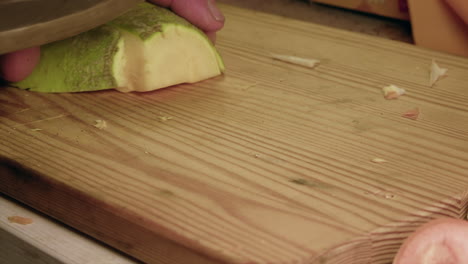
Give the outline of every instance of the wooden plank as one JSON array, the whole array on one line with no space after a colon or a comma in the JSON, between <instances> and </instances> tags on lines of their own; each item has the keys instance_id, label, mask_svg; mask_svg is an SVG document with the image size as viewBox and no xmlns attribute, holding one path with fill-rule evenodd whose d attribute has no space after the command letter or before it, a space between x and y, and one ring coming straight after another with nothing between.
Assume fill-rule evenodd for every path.
<instances>
[{"instance_id":1,"label":"wooden plank","mask_svg":"<svg viewBox=\"0 0 468 264\"><path fill-rule=\"evenodd\" d=\"M300 1L278 0L270 1L266 2L262 0L218 0L217 2L225 3L241 7L298 19L300 20L367 34L407 42L411 42L411 33L409 24L401 21L363 15L355 12L349 12L346 10L338 9ZM46 221L53 236L48 236L48 239L34 240L38 243L21 243L17 243L13 242L1 247L6 252L22 252L14 255L14 259L8 258L5 260L9 263L33 263L37 262L37 258L32 259L32 256L37 256L37 254L21 254L25 251L29 252L33 251L42 256L47 252L48 254L42 258L50 258L60 259L65 263L69 264L76 263L78 259L63 258L63 256L72 256L77 252L77 248L69 245L76 243L72 239L77 234L51 221ZM86 252L81 251L78 253L80 257L85 256L91 259L97 260L101 263L106 261L100 257L105 249L93 242L93 240L81 241L81 244L88 244L79 249L86 248ZM8 217L10 211L18 211L24 209L17 203L13 204L6 201L0 195L0 217ZM5 238L5 241L23 241L14 232L10 232L11 237ZM51 244L49 239L61 242L53 244L55 248L50 248ZM20 247L25 245L29 246L26 250ZM19 249L11 247L20 245ZM80 263L86 263L86 261L82 261L79 257ZM51 261L43 261L47 263L54 263ZM28 210L30 214L35 212ZM8 210L3 207L1 206L6 206Z\"/></svg>"},{"instance_id":2,"label":"wooden plank","mask_svg":"<svg viewBox=\"0 0 468 264\"><path fill-rule=\"evenodd\" d=\"M88 237L69 229L25 207L21 207L15 202L0 196L0 263L31 264L43 263L46 264L59 264L63 263L72 264L93 263L108 264L136 264L137 262L126 257L93 240ZM27 225L23 225L9 221L7 217L18 216L31 219L32 223Z\"/></svg>"},{"instance_id":3,"label":"wooden plank","mask_svg":"<svg viewBox=\"0 0 468 264\"><path fill-rule=\"evenodd\" d=\"M229 21L218 37L218 45L228 67L225 76L192 85L182 85L146 94L124 94L112 91L76 94L39 94L10 89L1 90L1 137L0 154L8 158L2 161L0 190L144 261L156 263L389 263L402 239L417 226L435 217L465 217L467 210L468 95L466 89L468 78L468 60L407 45L226 6L221 6ZM314 70L272 60L270 52L320 59L322 64ZM428 69L432 58L449 70L449 75L430 88ZM380 89L389 83L406 88L407 94L397 100L386 101ZM417 121L400 117L402 112L418 106L423 113ZM95 120L106 120L107 128L100 130L93 126ZM374 163L369 160L377 157L385 159L388 163Z\"/></svg>"},{"instance_id":4,"label":"wooden plank","mask_svg":"<svg viewBox=\"0 0 468 264\"><path fill-rule=\"evenodd\" d=\"M246 0L242 1L236 0L218 0L218 2L225 3L259 11L276 14L309 22L321 24L343 29L350 31L358 32L401 41L410 42L411 38L410 26L402 21L389 20L381 18L367 16L356 13L314 4L299 1L293 2L286 0L280 0L270 1L267 3L262 0ZM86 251L78 251L79 258L65 258L62 256L72 256L77 253L77 249L73 246L76 234L52 221L46 221L48 229L53 236L49 236L45 239L34 240L35 243L28 243L31 238L26 237L24 242L15 232L9 232L4 241L14 241L2 246L5 252L9 252L10 256L14 256L12 252L17 252L14 257L6 258L7 263L37 263L37 255L47 263L53 263L53 261L47 261L44 259L60 259L62 263L87 263L80 258L85 256L90 259L98 260L99 264L106 261L102 259L104 249L91 240L85 241L81 239L80 244L85 245L79 248L81 250L86 249ZM21 211L25 209L18 204L6 201L0 195L0 217L6 218L13 211ZM29 214L36 218L36 214L28 209ZM35 238L43 234L42 232L33 234ZM52 249L50 240L61 242L59 243L54 243ZM38 253L36 254L22 254L30 251ZM11 225L6 225L4 231L8 230ZM27 249L22 248L26 245Z\"/></svg>"}]
</instances>

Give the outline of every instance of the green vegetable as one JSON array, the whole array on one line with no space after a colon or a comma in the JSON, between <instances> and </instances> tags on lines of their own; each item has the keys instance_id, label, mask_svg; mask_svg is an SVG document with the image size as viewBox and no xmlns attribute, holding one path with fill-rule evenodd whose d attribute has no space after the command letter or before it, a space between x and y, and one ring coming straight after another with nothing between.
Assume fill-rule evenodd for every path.
<instances>
[{"instance_id":1,"label":"green vegetable","mask_svg":"<svg viewBox=\"0 0 468 264\"><path fill-rule=\"evenodd\" d=\"M136 7L114 20L104 25L70 38L45 45L41 47L41 59L39 64L28 78L20 82L12 83L12 86L33 91L44 92L78 92L104 90L114 88L123 92L138 91L150 91L182 83L191 83L203 80L222 74L224 67L223 61L213 45L203 32L182 18L168 10L148 3L141 3Z\"/></svg>"}]
</instances>

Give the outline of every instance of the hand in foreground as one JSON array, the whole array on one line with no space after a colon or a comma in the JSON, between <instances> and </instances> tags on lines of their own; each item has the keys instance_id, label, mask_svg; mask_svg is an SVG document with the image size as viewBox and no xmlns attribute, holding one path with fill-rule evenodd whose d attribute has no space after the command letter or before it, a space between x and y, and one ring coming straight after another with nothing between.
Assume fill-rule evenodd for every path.
<instances>
[{"instance_id":1,"label":"hand in foreground","mask_svg":"<svg viewBox=\"0 0 468 264\"><path fill-rule=\"evenodd\" d=\"M464 0L445 0L459 16L460 18L464 20L468 27L468 1Z\"/></svg>"},{"instance_id":2,"label":"hand in foreground","mask_svg":"<svg viewBox=\"0 0 468 264\"><path fill-rule=\"evenodd\" d=\"M408 237L400 249L393 263L394 264L455 264L468 263L468 221L459 219L443 218L441 219L433 220L421 227Z\"/></svg>"},{"instance_id":3,"label":"hand in foreground","mask_svg":"<svg viewBox=\"0 0 468 264\"><path fill-rule=\"evenodd\" d=\"M215 33L222 28L224 24L224 16L216 6L215 0L150 0L149 2L165 7L169 8L179 15L183 17L199 28L204 31L213 42L215 41ZM6 54L0 56L0 76L7 81L16 82L24 79L33 71L40 59L40 47L35 47L21 50Z\"/></svg>"}]
</instances>

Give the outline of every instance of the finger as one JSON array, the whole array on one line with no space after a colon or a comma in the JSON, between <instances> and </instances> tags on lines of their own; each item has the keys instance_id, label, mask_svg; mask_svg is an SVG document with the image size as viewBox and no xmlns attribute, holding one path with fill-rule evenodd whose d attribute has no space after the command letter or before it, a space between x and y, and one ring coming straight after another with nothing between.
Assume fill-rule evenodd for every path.
<instances>
[{"instance_id":1,"label":"finger","mask_svg":"<svg viewBox=\"0 0 468 264\"><path fill-rule=\"evenodd\" d=\"M224 24L225 18L221 11L216 6L215 0L151 0L149 1L162 6L171 8L174 12L183 17L193 24L201 29L206 32L213 32L220 30Z\"/></svg>"},{"instance_id":2,"label":"finger","mask_svg":"<svg viewBox=\"0 0 468 264\"><path fill-rule=\"evenodd\" d=\"M393 264L416 264L431 263L435 264L456 263L468 263L468 245L465 240L468 236L468 222L463 220L446 218L432 221L424 225L414 232L403 244L394 260Z\"/></svg>"},{"instance_id":3,"label":"finger","mask_svg":"<svg viewBox=\"0 0 468 264\"><path fill-rule=\"evenodd\" d=\"M205 33L210 40L214 43L216 42L216 32L205 32Z\"/></svg>"},{"instance_id":4,"label":"finger","mask_svg":"<svg viewBox=\"0 0 468 264\"><path fill-rule=\"evenodd\" d=\"M467 25L468 23L468 4L466 0L446 0L455 12L464 20Z\"/></svg>"},{"instance_id":5,"label":"finger","mask_svg":"<svg viewBox=\"0 0 468 264\"><path fill-rule=\"evenodd\" d=\"M173 1L174 0L151 0L149 1L160 6L165 7L170 7L170 6Z\"/></svg>"},{"instance_id":6,"label":"finger","mask_svg":"<svg viewBox=\"0 0 468 264\"><path fill-rule=\"evenodd\" d=\"M8 81L13 82L21 81L29 75L30 75L39 61L40 55L40 47L33 47L0 56L0 72L3 78Z\"/></svg>"},{"instance_id":7,"label":"finger","mask_svg":"<svg viewBox=\"0 0 468 264\"><path fill-rule=\"evenodd\" d=\"M171 7L172 2L174 1L172 0L150 0L150 2L151 2L158 5L158 6L167 7Z\"/></svg>"}]
</instances>

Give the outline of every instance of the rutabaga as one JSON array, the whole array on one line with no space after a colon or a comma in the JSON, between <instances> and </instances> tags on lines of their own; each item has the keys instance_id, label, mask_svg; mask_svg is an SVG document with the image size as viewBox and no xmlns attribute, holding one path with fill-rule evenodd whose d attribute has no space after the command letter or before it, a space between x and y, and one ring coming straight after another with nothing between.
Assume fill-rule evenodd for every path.
<instances>
[{"instance_id":1,"label":"rutabaga","mask_svg":"<svg viewBox=\"0 0 468 264\"><path fill-rule=\"evenodd\" d=\"M147 3L142 3L111 22L94 29L70 38L45 45L41 47L41 59L39 64L28 78L20 82L12 83L12 86L39 92L78 92L104 90L114 88L123 92L138 91L149 91L177 84L198 82L221 74L224 70L224 64L214 46L204 33L179 16L166 9Z\"/></svg>"}]
</instances>

